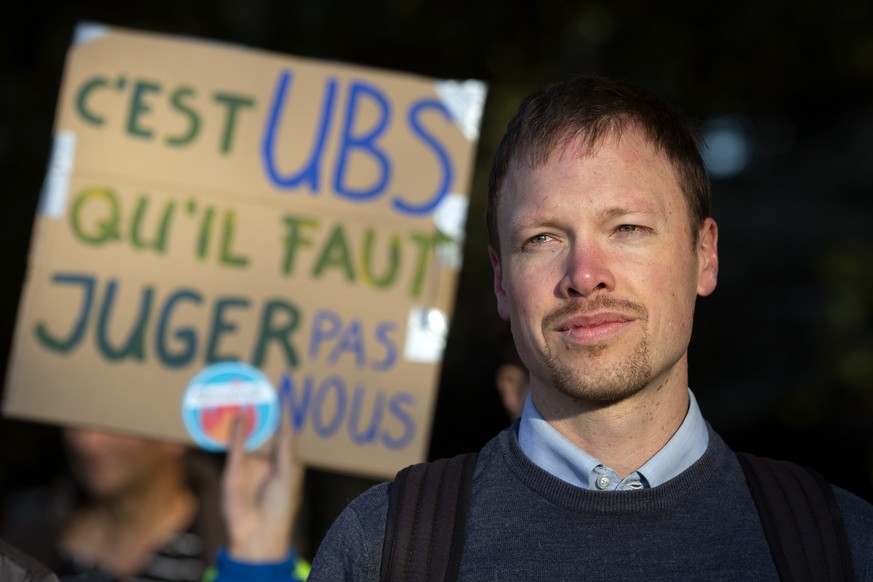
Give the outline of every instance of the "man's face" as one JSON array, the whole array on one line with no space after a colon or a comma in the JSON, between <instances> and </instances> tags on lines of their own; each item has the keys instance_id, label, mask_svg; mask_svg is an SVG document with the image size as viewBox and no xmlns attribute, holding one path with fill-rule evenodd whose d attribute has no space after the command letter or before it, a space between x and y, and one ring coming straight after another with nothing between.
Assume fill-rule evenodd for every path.
<instances>
[{"instance_id":1,"label":"man's face","mask_svg":"<svg viewBox=\"0 0 873 582\"><path fill-rule=\"evenodd\" d=\"M121 496L132 490L143 486L151 480L162 478L168 471L180 470L184 448L178 445L93 430L67 429L64 435L72 466L77 478L89 494L99 499Z\"/></svg>"},{"instance_id":2,"label":"man's face","mask_svg":"<svg viewBox=\"0 0 873 582\"><path fill-rule=\"evenodd\" d=\"M588 151L573 143L555 152L546 163L533 168L517 159L509 168L498 209L500 257L491 252L499 314L510 321L517 350L530 371L532 389L551 387L577 402L614 403L651 386L658 388L669 382L687 385L687 354L696 295L709 295L715 288L717 269L717 228L710 218L701 228L695 245L685 200L672 165L635 127L627 127L620 138L610 137Z\"/></svg>"}]
</instances>

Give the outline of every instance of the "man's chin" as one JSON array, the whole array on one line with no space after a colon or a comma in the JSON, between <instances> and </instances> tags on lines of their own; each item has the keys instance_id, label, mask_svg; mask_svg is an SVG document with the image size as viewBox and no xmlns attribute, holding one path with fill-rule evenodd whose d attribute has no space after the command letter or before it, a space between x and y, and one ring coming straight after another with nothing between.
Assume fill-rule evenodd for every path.
<instances>
[{"instance_id":1,"label":"man's chin","mask_svg":"<svg viewBox=\"0 0 873 582\"><path fill-rule=\"evenodd\" d=\"M641 392L651 382L651 368L645 361L629 362L625 360L622 364L611 366L569 366L551 365L551 380L555 389L576 402L600 406L616 404Z\"/></svg>"},{"instance_id":2,"label":"man's chin","mask_svg":"<svg viewBox=\"0 0 873 582\"><path fill-rule=\"evenodd\" d=\"M578 404L599 407L611 406L634 396L644 389L645 384L639 385L616 384L604 383L599 384L585 383L568 383L553 378L554 385L557 390Z\"/></svg>"}]
</instances>

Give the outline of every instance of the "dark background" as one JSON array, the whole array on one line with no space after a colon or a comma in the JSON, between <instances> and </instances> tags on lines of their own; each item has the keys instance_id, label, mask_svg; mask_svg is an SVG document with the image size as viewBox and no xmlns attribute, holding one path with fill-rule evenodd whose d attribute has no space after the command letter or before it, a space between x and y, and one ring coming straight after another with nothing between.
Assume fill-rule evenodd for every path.
<instances>
[{"instance_id":1,"label":"dark background","mask_svg":"<svg viewBox=\"0 0 873 582\"><path fill-rule=\"evenodd\" d=\"M50 9L0 17L0 243L4 271L0 299L0 371L4 371L26 262L32 223L51 144L51 131L66 49L78 20L226 41L288 54L399 70L433 77L482 79L490 84L473 188L465 262L445 360L430 456L444 456L477 448L507 423L492 382L497 365L513 358L505 325L496 318L482 221L487 167L495 146L522 96L535 87L574 72L604 74L639 82L683 109L705 130L714 177L714 214L720 226L721 276L716 294L700 301L690 356L691 384L706 417L734 448L813 465L833 481L873 501L873 83L873 4L843 0L822 4L792 0L737 0L729 3L557 0L535 2L423 0L277 2L162 0L133 4L97 1L62 2ZM0 493L46 481L64 466L55 428L4 419L0 423ZM352 491L367 484L313 471L310 482ZM324 504L327 521L339 505Z\"/></svg>"}]
</instances>

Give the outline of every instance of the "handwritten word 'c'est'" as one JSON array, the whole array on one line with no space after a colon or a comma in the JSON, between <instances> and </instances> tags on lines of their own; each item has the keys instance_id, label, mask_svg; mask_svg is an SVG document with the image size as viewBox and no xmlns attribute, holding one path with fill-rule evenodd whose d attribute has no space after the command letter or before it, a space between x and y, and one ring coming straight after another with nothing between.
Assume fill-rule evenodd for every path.
<instances>
[{"instance_id":1,"label":"handwritten word 'c'est'","mask_svg":"<svg viewBox=\"0 0 873 582\"><path fill-rule=\"evenodd\" d=\"M75 109L81 119L91 126L100 127L113 122L122 122L126 134L133 138L145 140L155 139L158 133L163 134L163 143L172 147L184 147L196 143L201 131L203 108L212 107L222 114L221 136L218 151L223 154L231 153L235 130L241 112L254 106L256 101L250 96L221 91L214 92L206 103L192 85L181 85L168 89L156 81L140 78L130 81L123 74L114 78L104 75L96 75L84 81L75 94ZM156 108L167 110L182 122L183 128L179 131L170 132L155 126L152 118ZM110 119L106 111L111 109L110 101L122 99L125 112L123 121Z\"/></svg>"}]
</instances>

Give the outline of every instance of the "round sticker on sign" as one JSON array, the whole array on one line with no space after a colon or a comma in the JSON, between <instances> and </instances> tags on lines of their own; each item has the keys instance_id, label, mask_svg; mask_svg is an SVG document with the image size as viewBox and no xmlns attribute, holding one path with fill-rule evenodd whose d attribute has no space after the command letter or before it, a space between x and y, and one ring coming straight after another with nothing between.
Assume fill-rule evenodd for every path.
<instances>
[{"instance_id":1,"label":"round sticker on sign","mask_svg":"<svg viewBox=\"0 0 873 582\"><path fill-rule=\"evenodd\" d=\"M239 413L245 417L246 450L253 450L264 444L273 434L279 425L280 411L276 390L264 374L252 366L235 362L224 362L209 366L196 375L189 384L183 397L181 409L184 424L190 436L202 448L212 451L222 451L227 449L230 440L231 428L234 419Z\"/></svg>"}]
</instances>

